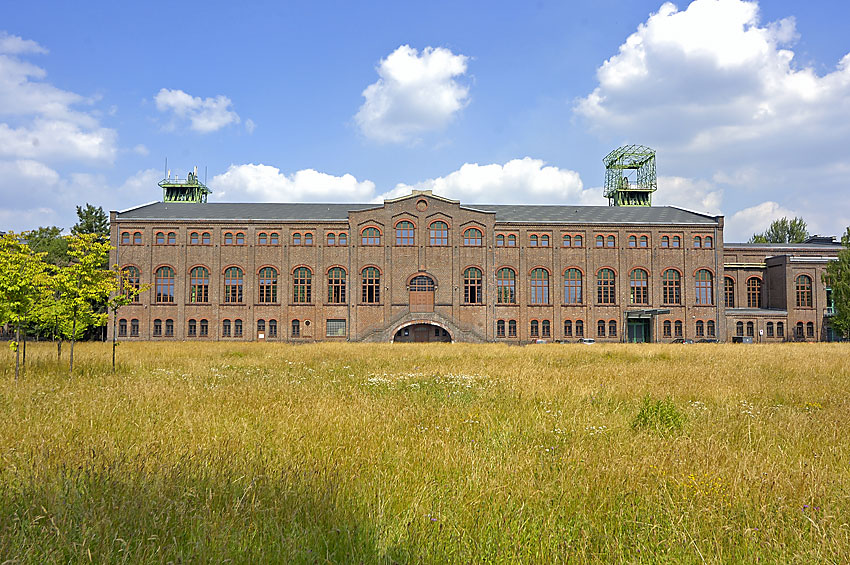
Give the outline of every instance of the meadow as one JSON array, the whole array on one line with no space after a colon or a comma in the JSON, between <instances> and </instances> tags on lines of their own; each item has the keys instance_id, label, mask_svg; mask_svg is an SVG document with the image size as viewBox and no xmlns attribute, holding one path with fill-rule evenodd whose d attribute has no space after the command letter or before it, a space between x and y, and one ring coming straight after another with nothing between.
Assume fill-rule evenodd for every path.
<instances>
[{"instance_id":1,"label":"meadow","mask_svg":"<svg viewBox=\"0 0 850 565\"><path fill-rule=\"evenodd\" d=\"M440 344L411 345L204 343L122 343L117 373L111 373L109 344L83 343L77 347L75 375L70 377L50 344L28 344L26 373L14 383L14 360L6 347L0 362L0 563L277 563L466 563L721 562L846 563L850 557L850 349L843 344L723 345L545 345L527 346Z\"/></svg>"}]
</instances>

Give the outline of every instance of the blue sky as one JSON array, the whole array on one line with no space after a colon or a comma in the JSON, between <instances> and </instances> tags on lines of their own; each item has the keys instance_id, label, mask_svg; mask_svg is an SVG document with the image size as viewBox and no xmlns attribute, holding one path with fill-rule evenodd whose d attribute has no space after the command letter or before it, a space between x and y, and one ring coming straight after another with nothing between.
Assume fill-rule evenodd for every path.
<instances>
[{"instance_id":1,"label":"blue sky","mask_svg":"<svg viewBox=\"0 0 850 565\"><path fill-rule=\"evenodd\" d=\"M803 215L813 232L839 235L850 222L850 37L846 32L850 6L844 2L744 2L740 0L698 0L690 4L634 1L368 3L202 3L36 2L0 4L0 229L20 230L54 224L67 228L75 222L74 205L88 202L116 210L159 199L166 157L172 173L183 177L195 165L207 173L214 201L376 201L422 187L464 202L602 204L603 156L619 145L633 142L656 148L660 179L655 201L727 216L727 240L744 239L782 215Z\"/></svg>"}]
</instances>

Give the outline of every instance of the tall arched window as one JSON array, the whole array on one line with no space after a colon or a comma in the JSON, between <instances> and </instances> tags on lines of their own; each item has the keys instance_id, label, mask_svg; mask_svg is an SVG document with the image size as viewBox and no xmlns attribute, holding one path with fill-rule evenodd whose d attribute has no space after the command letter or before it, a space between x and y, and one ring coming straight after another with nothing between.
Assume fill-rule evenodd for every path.
<instances>
[{"instance_id":1,"label":"tall arched window","mask_svg":"<svg viewBox=\"0 0 850 565\"><path fill-rule=\"evenodd\" d=\"M706 236L704 239L703 243L703 247L706 248L712 248L713 246L713 237L711 236Z\"/></svg>"},{"instance_id":2,"label":"tall arched window","mask_svg":"<svg viewBox=\"0 0 850 565\"><path fill-rule=\"evenodd\" d=\"M538 268L531 271L531 293L529 302L532 304L549 304L549 273L544 269Z\"/></svg>"},{"instance_id":3,"label":"tall arched window","mask_svg":"<svg viewBox=\"0 0 850 565\"><path fill-rule=\"evenodd\" d=\"M464 246L481 246L483 241L483 237L482 233L479 229L475 228L470 228L464 231Z\"/></svg>"},{"instance_id":4,"label":"tall arched window","mask_svg":"<svg viewBox=\"0 0 850 565\"><path fill-rule=\"evenodd\" d=\"M681 237L679 236L673 236L672 241L672 247L677 248L681 247Z\"/></svg>"},{"instance_id":5,"label":"tall arched window","mask_svg":"<svg viewBox=\"0 0 850 565\"><path fill-rule=\"evenodd\" d=\"M752 277L747 280L747 304L748 308L761 308L761 294L762 280L757 277Z\"/></svg>"},{"instance_id":6,"label":"tall arched window","mask_svg":"<svg viewBox=\"0 0 850 565\"><path fill-rule=\"evenodd\" d=\"M695 279L696 303L698 305L713 305L713 276L711 272L706 269L701 269L696 272Z\"/></svg>"},{"instance_id":7,"label":"tall arched window","mask_svg":"<svg viewBox=\"0 0 850 565\"><path fill-rule=\"evenodd\" d=\"M121 237L121 244L124 245L129 245L131 240L129 232L122 232ZM126 320L124 320L125 324L125 329L126 327Z\"/></svg>"},{"instance_id":8,"label":"tall arched window","mask_svg":"<svg viewBox=\"0 0 850 565\"><path fill-rule=\"evenodd\" d=\"M610 320L608 325L609 329L608 333L609 337L616 337L617 335L617 321L615 320Z\"/></svg>"},{"instance_id":9,"label":"tall arched window","mask_svg":"<svg viewBox=\"0 0 850 565\"><path fill-rule=\"evenodd\" d=\"M549 320L543 320L541 324L541 331L542 337L546 338L551 337L551 324Z\"/></svg>"},{"instance_id":10,"label":"tall arched window","mask_svg":"<svg viewBox=\"0 0 850 565\"><path fill-rule=\"evenodd\" d=\"M296 319L293 319L291 323L291 337L295 338L300 337L300 320Z\"/></svg>"},{"instance_id":11,"label":"tall arched window","mask_svg":"<svg viewBox=\"0 0 850 565\"><path fill-rule=\"evenodd\" d=\"M581 235L576 235L574 239L574 247L582 247L583 243L583 239Z\"/></svg>"},{"instance_id":12,"label":"tall arched window","mask_svg":"<svg viewBox=\"0 0 850 565\"><path fill-rule=\"evenodd\" d=\"M693 240L693 247L696 248L701 248L702 246L702 240L701 236L695 236Z\"/></svg>"},{"instance_id":13,"label":"tall arched window","mask_svg":"<svg viewBox=\"0 0 850 565\"><path fill-rule=\"evenodd\" d=\"M597 271L597 304L616 304L616 276L613 270L604 268Z\"/></svg>"},{"instance_id":14,"label":"tall arched window","mask_svg":"<svg viewBox=\"0 0 850 565\"><path fill-rule=\"evenodd\" d=\"M293 272L293 303L308 303L312 302L312 271L307 267L298 267Z\"/></svg>"},{"instance_id":15,"label":"tall arched window","mask_svg":"<svg viewBox=\"0 0 850 565\"><path fill-rule=\"evenodd\" d=\"M502 304L512 304L516 303L516 289L515 285L516 281L516 274L511 268L502 268L497 271L496 284L497 282L497 303Z\"/></svg>"},{"instance_id":16,"label":"tall arched window","mask_svg":"<svg viewBox=\"0 0 850 565\"><path fill-rule=\"evenodd\" d=\"M696 337L704 337L705 335L705 326L703 321L701 320L697 320L696 323Z\"/></svg>"},{"instance_id":17,"label":"tall arched window","mask_svg":"<svg viewBox=\"0 0 850 565\"><path fill-rule=\"evenodd\" d=\"M812 307L813 302L812 289L812 279L807 275L801 275L796 278L796 307Z\"/></svg>"},{"instance_id":18,"label":"tall arched window","mask_svg":"<svg viewBox=\"0 0 850 565\"><path fill-rule=\"evenodd\" d=\"M138 268L134 266L128 266L123 269L125 289L126 294L131 298L134 303L138 302L138 293L132 291L137 291L140 287L140 272Z\"/></svg>"},{"instance_id":19,"label":"tall arched window","mask_svg":"<svg viewBox=\"0 0 850 565\"><path fill-rule=\"evenodd\" d=\"M755 333L754 323L752 321L748 321L746 324L746 335L750 337L754 337Z\"/></svg>"},{"instance_id":20,"label":"tall arched window","mask_svg":"<svg viewBox=\"0 0 850 565\"><path fill-rule=\"evenodd\" d=\"M505 238L504 234L498 234L496 237L496 246L499 247L503 247L505 244Z\"/></svg>"},{"instance_id":21,"label":"tall arched window","mask_svg":"<svg viewBox=\"0 0 850 565\"><path fill-rule=\"evenodd\" d=\"M516 239L516 235L514 234L509 234L507 240L507 246L510 247L516 247L517 240Z\"/></svg>"},{"instance_id":22,"label":"tall arched window","mask_svg":"<svg viewBox=\"0 0 850 565\"><path fill-rule=\"evenodd\" d=\"M563 241L562 246L565 247L571 247L572 240L571 235L567 234L563 234Z\"/></svg>"},{"instance_id":23,"label":"tall arched window","mask_svg":"<svg viewBox=\"0 0 850 565\"><path fill-rule=\"evenodd\" d=\"M361 244L364 246L381 246L381 234L379 229L375 227L368 227L363 230L361 236Z\"/></svg>"},{"instance_id":24,"label":"tall arched window","mask_svg":"<svg viewBox=\"0 0 850 565\"><path fill-rule=\"evenodd\" d=\"M670 239L669 236L664 235L666 236L662 236L661 241L661 248L665 248L669 247L670 243Z\"/></svg>"},{"instance_id":25,"label":"tall arched window","mask_svg":"<svg viewBox=\"0 0 850 565\"><path fill-rule=\"evenodd\" d=\"M529 245L531 247L537 247L538 245L538 236L534 234L530 236Z\"/></svg>"},{"instance_id":26,"label":"tall arched window","mask_svg":"<svg viewBox=\"0 0 850 565\"><path fill-rule=\"evenodd\" d=\"M362 276L361 299L363 303L372 304L380 303L380 271L374 267L366 267L361 271Z\"/></svg>"},{"instance_id":27,"label":"tall arched window","mask_svg":"<svg viewBox=\"0 0 850 565\"><path fill-rule=\"evenodd\" d=\"M210 278L208 269L199 266L193 268L190 273L190 294L189 301L192 303L204 303L209 302L209 280Z\"/></svg>"},{"instance_id":28,"label":"tall arched window","mask_svg":"<svg viewBox=\"0 0 850 565\"><path fill-rule=\"evenodd\" d=\"M532 320L530 323L530 337L535 338L539 337L539 322L536 320Z\"/></svg>"},{"instance_id":29,"label":"tall arched window","mask_svg":"<svg viewBox=\"0 0 850 565\"><path fill-rule=\"evenodd\" d=\"M155 301L158 303L174 303L175 274L171 267L165 266L156 270L155 277Z\"/></svg>"},{"instance_id":30,"label":"tall arched window","mask_svg":"<svg viewBox=\"0 0 850 565\"><path fill-rule=\"evenodd\" d=\"M663 294L662 298L664 304L681 304L681 276L679 272L674 269L667 269L662 274L662 288Z\"/></svg>"},{"instance_id":31,"label":"tall arched window","mask_svg":"<svg viewBox=\"0 0 850 565\"><path fill-rule=\"evenodd\" d=\"M630 235L628 239L628 243L629 247L637 247L637 237L634 235Z\"/></svg>"},{"instance_id":32,"label":"tall arched window","mask_svg":"<svg viewBox=\"0 0 850 565\"><path fill-rule=\"evenodd\" d=\"M430 226L430 246L448 246L448 225L442 221L435 221Z\"/></svg>"},{"instance_id":33,"label":"tall arched window","mask_svg":"<svg viewBox=\"0 0 850 565\"><path fill-rule=\"evenodd\" d=\"M564 300L565 304L581 304L583 299L582 294L582 274L580 270L576 268L571 268L566 271L564 275Z\"/></svg>"},{"instance_id":34,"label":"tall arched window","mask_svg":"<svg viewBox=\"0 0 850 565\"><path fill-rule=\"evenodd\" d=\"M401 221L396 224L396 246L411 246L415 245L415 228L413 223L409 221Z\"/></svg>"},{"instance_id":35,"label":"tall arched window","mask_svg":"<svg viewBox=\"0 0 850 565\"><path fill-rule=\"evenodd\" d=\"M730 308L735 308L735 283L733 277L725 276L724 279L724 295L725 307Z\"/></svg>"},{"instance_id":36,"label":"tall arched window","mask_svg":"<svg viewBox=\"0 0 850 565\"><path fill-rule=\"evenodd\" d=\"M497 321L496 328L496 337L500 338L504 338L506 335L506 329L505 320L501 319Z\"/></svg>"},{"instance_id":37,"label":"tall arched window","mask_svg":"<svg viewBox=\"0 0 850 565\"><path fill-rule=\"evenodd\" d=\"M681 320L676 320L674 323L674 337L680 338L683 337L683 324Z\"/></svg>"},{"instance_id":38,"label":"tall arched window","mask_svg":"<svg viewBox=\"0 0 850 565\"><path fill-rule=\"evenodd\" d=\"M599 320L597 323L597 337L605 337L606 326L606 322L603 320Z\"/></svg>"},{"instance_id":39,"label":"tall arched window","mask_svg":"<svg viewBox=\"0 0 850 565\"><path fill-rule=\"evenodd\" d=\"M224 303L239 303L243 302L243 285L244 281L243 272L239 267L230 267L225 270L224 280Z\"/></svg>"},{"instance_id":40,"label":"tall arched window","mask_svg":"<svg viewBox=\"0 0 850 565\"><path fill-rule=\"evenodd\" d=\"M642 269L634 269L630 275L630 300L631 304L644 305L648 304L648 272Z\"/></svg>"},{"instance_id":41,"label":"tall arched window","mask_svg":"<svg viewBox=\"0 0 850 565\"><path fill-rule=\"evenodd\" d=\"M142 236L141 232L134 232L133 237L133 244L136 245L141 245L142 243Z\"/></svg>"},{"instance_id":42,"label":"tall arched window","mask_svg":"<svg viewBox=\"0 0 850 565\"><path fill-rule=\"evenodd\" d=\"M608 235L606 241L606 247L610 248L614 248L616 244L615 236L613 235Z\"/></svg>"},{"instance_id":43,"label":"tall arched window","mask_svg":"<svg viewBox=\"0 0 850 565\"><path fill-rule=\"evenodd\" d=\"M706 325L706 329L708 337L715 337L715 322L712 320L708 320Z\"/></svg>"},{"instance_id":44,"label":"tall arched window","mask_svg":"<svg viewBox=\"0 0 850 565\"><path fill-rule=\"evenodd\" d=\"M671 338L672 336L672 322L669 320L665 320L662 325L663 329L663 337L667 338Z\"/></svg>"},{"instance_id":45,"label":"tall arched window","mask_svg":"<svg viewBox=\"0 0 850 565\"><path fill-rule=\"evenodd\" d=\"M259 272L259 303L277 303L278 274L277 270L271 267L264 267Z\"/></svg>"},{"instance_id":46,"label":"tall arched window","mask_svg":"<svg viewBox=\"0 0 850 565\"><path fill-rule=\"evenodd\" d=\"M346 299L346 273L344 269L340 267L333 267L328 272L328 302L331 303L338 304L345 303Z\"/></svg>"},{"instance_id":47,"label":"tall arched window","mask_svg":"<svg viewBox=\"0 0 850 565\"><path fill-rule=\"evenodd\" d=\"M513 320L509 320L508 325L508 337L513 337L513 338L517 337L517 324L516 320L511 319Z\"/></svg>"},{"instance_id":48,"label":"tall arched window","mask_svg":"<svg viewBox=\"0 0 850 565\"><path fill-rule=\"evenodd\" d=\"M336 237L334 233L328 233L327 236L327 246L331 247L336 245Z\"/></svg>"},{"instance_id":49,"label":"tall arched window","mask_svg":"<svg viewBox=\"0 0 850 565\"><path fill-rule=\"evenodd\" d=\"M550 237L547 235L541 235L540 238L540 246L543 247L549 247L550 245Z\"/></svg>"},{"instance_id":50,"label":"tall arched window","mask_svg":"<svg viewBox=\"0 0 850 565\"><path fill-rule=\"evenodd\" d=\"M477 268L472 267L465 270L463 274L464 278L464 302L468 304L479 304L483 302L482 272Z\"/></svg>"},{"instance_id":51,"label":"tall arched window","mask_svg":"<svg viewBox=\"0 0 850 565\"><path fill-rule=\"evenodd\" d=\"M640 237L639 243L639 247L643 248L647 248L648 246L648 238L645 234Z\"/></svg>"},{"instance_id":52,"label":"tall arched window","mask_svg":"<svg viewBox=\"0 0 850 565\"><path fill-rule=\"evenodd\" d=\"M597 235L595 240L596 242L596 247L604 247L604 236L602 235Z\"/></svg>"}]
</instances>

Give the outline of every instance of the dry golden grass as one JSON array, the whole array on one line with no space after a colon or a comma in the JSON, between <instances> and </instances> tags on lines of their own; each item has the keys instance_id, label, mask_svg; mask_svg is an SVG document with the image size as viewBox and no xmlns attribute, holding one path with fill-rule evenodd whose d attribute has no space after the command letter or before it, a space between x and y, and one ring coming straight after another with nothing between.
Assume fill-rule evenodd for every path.
<instances>
[{"instance_id":1,"label":"dry golden grass","mask_svg":"<svg viewBox=\"0 0 850 565\"><path fill-rule=\"evenodd\" d=\"M564 345L513 347L496 345L224 344L121 344L118 373L109 371L109 344L80 344L77 351L78 374L70 378L49 344L29 345L27 374L14 384L11 356L5 355L0 378L0 562L381 562L731 562L842 563L850 554L850 351L841 344L795 344L766 346ZM632 427L644 401L662 400L685 424L666 430Z\"/></svg>"}]
</instances>

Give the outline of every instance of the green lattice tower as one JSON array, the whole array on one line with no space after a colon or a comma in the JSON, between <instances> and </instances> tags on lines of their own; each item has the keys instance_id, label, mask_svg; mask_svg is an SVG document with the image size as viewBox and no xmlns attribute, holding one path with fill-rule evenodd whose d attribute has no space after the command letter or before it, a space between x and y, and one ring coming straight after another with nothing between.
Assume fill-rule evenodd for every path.
<instances>
[{"instance_id":1,"label":"green lattice tower","mask_svg":"<svg viewBox=\"0 0 850 565\"><path fill-rule=\"evenodd\" d=\"M616 149L609 153L603 160L606 170L604 190L604 196L608 198L610 206L651 206L651 195L657 188L655 153L653 149L639 145L627 145Z\"/></svg>"},{"instance_id":2,"label":"green lattice tower","mask_svg":"<svg viewBox=\"0 0 850 565\"><path fill-rule=\"evenodd\" d=\"M207 203L207 197L212 191L197 179L197 171L188 173L187 179L168 178L162 180L158 185L163 188L163 202L180 202L203 203Z\"/></svg>"}]
</instances>

